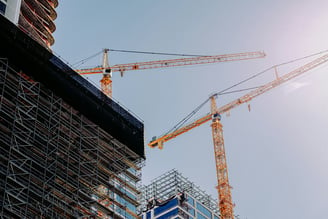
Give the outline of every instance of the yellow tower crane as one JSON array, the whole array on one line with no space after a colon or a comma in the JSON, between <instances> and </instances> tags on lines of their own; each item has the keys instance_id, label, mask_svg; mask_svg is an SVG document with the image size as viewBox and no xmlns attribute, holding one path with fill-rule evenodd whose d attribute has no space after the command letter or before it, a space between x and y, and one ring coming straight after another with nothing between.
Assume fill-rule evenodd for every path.
<instances>
[{"instance_id":1,"label":"yellow tower crane","mask_svg":"<svg viewBox=\"0 0 328 219\"><path fill-rule=\"evenodd\" d=\"M229 112L232 109L242 104L249 102L254 98L269 91L274 88L292 79L309 71L314 68L327 62L328 60L328 55L324 55L282 76L279 77L276 70L276 79L264 85L221 107L217 108L215 100L218 94L213 95L206 101L211 101L211 112L202 117L201 118L173 131L152 140L148 145L152 148L157 147L162 150L163 146L163 143L168 141L184 133L209 121L212 121L211 128L212 126L212 133L216 166L217 182L217 187L220 213L222 219L234 219L233 209L234 205L232 201L231 192L231 187L229 183L228 172L225 152L223 134L221 119L221 114Z\"/></svg>"},{"instance_id":2,"label":"yellow tower crane","mask_svg":"<svg viewBox=\"0 0 328 219\"><path fill-rule=\"evenodd\" d=\"M200 64L204 64L221 62L225 62L245 60L251 59L264 58L266 53L260 51L254 52L250 52L229 54L209 56L197 56L188 58L184 58L164 60L151 61L145 62L141 62L125 64L120 64L109 66L108 57L108 53L109 49L104 49L103 52L102 65L94 68L83 69L79 69L75 70L81 75L100 74L104 74L100 81L101 89L107 96L112 97L112 72L120 72L122 77L125 71L138 70L161 68L181 66Z\"/></svg>"}]
</instances>

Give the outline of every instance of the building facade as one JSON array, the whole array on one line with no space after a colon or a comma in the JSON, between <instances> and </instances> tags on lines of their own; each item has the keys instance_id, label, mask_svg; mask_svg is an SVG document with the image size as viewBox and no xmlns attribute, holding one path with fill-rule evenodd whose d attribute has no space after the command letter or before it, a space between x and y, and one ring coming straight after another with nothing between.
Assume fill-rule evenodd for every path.
<instances>
[{"instance_id":1,"label":"building facade","mask_svg":"<svg viewBox=\"0 0 328 219\"><path fill-rule=\"evenodd\" d=\"M141 177L140 172L145 158L144 154L143 123L125 109L109 98L70 68L48 50L32 39L23 31L7 19L0 16L0 152L0 218L113 218L121 219L126 218L133 219L138 218L137 211L139 201L140 192L137 188Z\"/></svg>"},{"instance_id":2,"label":"building facade","mask_svg":"<svg viewBox=\"0 0 328 219\"><path fill-rule=\"evenodd\" d=\"M55 9L58 5L58 0L0 0L0 14L4 15L8 19L16 25L31 37L46 48L50 48L54 43L54 39L52 34L56 28L54 21L57 16Z\"/></svg>"},{"instance_id":3,"label":"building facade","mask_svg":"<svg viewBox=\"0 0 328 219\"><path fill-rule=\"evenodd\" d=\"M197 186L184 177L176 170L172 170L155 179L148 185L143 187L142 192L142 204L139 210L142 217L142 219L194 219L219 219L219 209L217 203L217 201L203 191Z\"/></svg>"}]
</instances>

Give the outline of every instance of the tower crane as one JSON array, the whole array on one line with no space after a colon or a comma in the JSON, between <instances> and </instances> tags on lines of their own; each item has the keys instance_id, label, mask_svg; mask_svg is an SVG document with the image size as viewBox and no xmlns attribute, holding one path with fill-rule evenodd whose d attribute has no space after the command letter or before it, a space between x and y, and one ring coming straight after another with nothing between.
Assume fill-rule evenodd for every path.
<instances>
[{"instance_id":1,"label":"tower crane","mask_svg":"<svg viewBox=\"0 0 328 219\"><path fill-rule=\"evenodd\" d=\"M159 68L181 66L199 64L204 64L221 62L225 62L245 60L251 59L264 58L266 53L259 51L255 52L251 52L228 54L223 55L205 56L199 56L187 58L172 59L166 60L159 60L155 61L141 62L125 64L120 64L109 66L108 57L108 53L109 49L104 49L103 51L102 66L96 67L95 68L81 69L75 71L82 75L99 74L104 74L100 81L101 89L107 96L112 97L112 72L120 72L123 77L124 72L134 70L139 70Z\"/></svg>"},{"instance_id":2,"label":"tower crane","mask_svg":"<svg viewBox=\"0 0 328 219\"><path fill-rule=\"evenodd\" d=\"M276 79L264 85L259 87L252 91L229 103L219 108L218 109L215 100L218 94L212 95L207 101L211 101L211 111L204 116L188 124L169 133L153 139L148 145L152 148L157 147L162 150L163 146L163 143L168 141L184 133L209 121L211 121L212 133L214 147L215 161L216 165L217 183L218 198L219 202L218 204L221 216L222 219L234 219L233 209L234 205L232 201L231 192L231 187L229 183L228 172L225 152L223 134L220 114L226 113L240 105L248 102L255 98L288 81L309 71L314 68L327 62L328 60L328 53L292 71L279 77L276 70Z\"/></svg>"}]
</instances>

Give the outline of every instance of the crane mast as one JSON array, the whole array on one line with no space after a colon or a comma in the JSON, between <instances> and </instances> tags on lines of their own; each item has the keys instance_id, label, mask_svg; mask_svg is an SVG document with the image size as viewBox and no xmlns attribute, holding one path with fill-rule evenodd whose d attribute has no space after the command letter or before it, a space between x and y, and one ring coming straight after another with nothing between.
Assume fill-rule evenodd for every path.
<instances>
[{"instance_id":1,"label":"crane mast","mask_svg":"<svg viewBox=\"0 0 328 219\"><path fill-rule=\"evenodd\" d=\"M219 203L218 203L222 219L233 219L234 217L233 210L233 206L231 194L231 187L229 183L228 171L225 152L223 135L223 131L221 121L220 123L221 117L218 112L214 95L209 99L211 99L211 103L212 125L211 123L215 158L217 178L217 188L219 200Z\"/></svg>"},{"instance_id":2,"label":"crane mast","mask_svg":"<svg viewBox=\"0 0 328 219\"><path fill-rule=\"evenodd\" d=\"M83 69L79 69L75 71L82 75L99 74L103 73L103 77L100 81L101 85L101 89L107 96L112 97L112 83L111 74L114 72L120 72L123 77L124 72L134 70L140 70L160 68L173 67L190 65L201 64L205 64L221 62L238 61L251 59L264 58L266 53L260 51L256 52L251 52L228 54L223 55L205 56L198 56L189 58L185 58L165 60L150 61L146 62L141 62L125 64L119 64L111 66L108 65L108 61L106 63L105 58L108 60L108 53L109 49L104 49L103 54L103 62L102 66L93 68Z\"/></svg>"},{"instance_id":3,"label":"crane mast","mask_svg":"<svg viewBox=\"0 0 328 219\"><path fill-rule=\"evenodd\" d=\"M108 49L104 49L103 51L102 66L102 70L103 78L100 80L101 84L101 89L107 96L112 97L112 73L110 67L109 69Z\"/></svg>"},{"instance_id":4,"label":"crane mast","mask_svg":"<svg viewBox=\"0 0 328 219\"><path fill-rule=\"evenodd\" d=\"M211 112L200 118L178 129L154 139L147 145L152 148L157 147L162 150L164 142L168 141L182 134L207 122L212 120L212 133L214 148L216 169L218 185L217 186L219 203L218 203L222 219L234 219L233 208L234 206L232 202L231 193L231 187L229 183L227 165L224 144L222 125L220 121L220 115L227 112L236 107L242 104L250 101L254 98L269 91L274 88L299 76L327 62L328 60L328 53L292 71L281 76L276 75L276 79L252 91L229 103L219 108L218 109L215 100L217 94L210 96L211 104Z\"/></svg>"}]
</instances>

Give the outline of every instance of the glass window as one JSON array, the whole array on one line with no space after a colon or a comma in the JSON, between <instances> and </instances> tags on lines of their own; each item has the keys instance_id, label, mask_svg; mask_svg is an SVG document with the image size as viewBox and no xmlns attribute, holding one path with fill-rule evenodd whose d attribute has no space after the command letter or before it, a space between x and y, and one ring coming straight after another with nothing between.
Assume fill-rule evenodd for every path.
<instances>
[{"instance_id":1,"label":"glass window","mask_svg":"<svg viewBox=\"0 0 328 219\"><path fill-rule=\"evenodd\" d=\"M127 219L135 219L135 217L131 215L123 209L115 205L115 211L122 216Z\"/></svg>"},{"instance_id":2,"label":"glass window","mask_svg":"<svg viewBox=\"0 0 328 219\"><path fill-rule=\"evenodd\" d=\"M136 207L128 201L120 196L116 194L115 195L115 200L122 205L125 206L133 212L136 212Z\"/></svg>"},{"instance_id":3,"label":"glass window","mask_svg":"<svg viewBox=\"0 0 328 219\"><path fill-rule=\"evenodd\" d=\"M3 14L4 16L6 9L6 4L1 1L0 2L0 14Z\"/></svg>"},{"instance_id":4,"label":"glass window","mask_svg":"<svg viewBox=\"0 0 328 219\"><path fill-rule=\"evenodd\" d=\"M150 211L146 213L146 219L151 219L151 211Z\"/></svg>"},{"instance_id":5,"label":"glass window","mask_svg":"<svg viewBox=\"0 0 328 219\"><path fill-rule=\"evenodd\" d=\"M130 171L129 172L135 175L137 175L137 171L133 168L130 168L126 170Z\"/></svg>"},{"instance_id":6,"label":"glass window","mask_svg":"<svg viewBox=\"0 0 328 219\"><path fill-rule=\"evenodd\" d=\"M207 218L201 214L202 213L197 212L197 219L209 219Z\"/></svg>"},{"instance_id":7,"label":"glass window","mask_svg":"<svg viewBox=\"0 0 328 219\"><path fill-rule=\"evenodd\" d=\"M187 202L192 206L194 206L194 199L188 196L187 198Z\"/></svg>"},{"instance_id":8,"label":"glass window","mask_svg":"<svg viewBox=\"0 0 328 219\"><path fill-rule=\"evenodd\" d=\"M193 208L189 208L188 210L188 214L189 213L194 216L195 216L195 210Z\"/></svg>"},{"instance_id":9,"label":"glass window","mask_svg":"<svg viewBox=\"0 0 328 219\"><path fill-rule=\"evenodd\" d=\"M137 199L135 195L130 192L126 189L125 192L126 195L135 200Z\"/></svg>"},{"instance_id":10,"label":"glass window","mask_svg":"<svg viewBox=\"0 0 328 219\"><path fill-rule=\"evenodd\" d=\"M219 217L215 215L214 214L214 219L219 219Z\"/></svg>"},{"instance_id":11,"label":"glass window","mask_svg":"<svg viewBox=\"0 0 328 219\"><path fill-rule=\"evenodd\" d=\"M160 214L165 211L173 207L178 205L178 201L176 197L175 199L171 200L165 204L160 204L162 205L154 209L154 214L155 216Z\"/></svg>"},{"instance_id":12,"label":"glass window","mask_svg":"<svg viewBox=\"0 0 328 219\"><path fill-rule=\"evenodd\" d=\"M157 218L158 219L168 219L172 218L172 217L177 215L178 213L178 208L176 208L163 215Z\"/></svg>"},{"instance_id":13,"label":"glass window","mask_svg":"<svg viewBox=\"0 0 328 219\"><path fill-rule=\"evenodd\" d=\"M127 183L129 183L132 187L135 183L135 180L134 180L127 175L128 174L122 173L118 175L120 176L119 177Z\"/></svg>"},{"instance_id":14,"label":"glass window","mask_svg":"<svg viewBox=\"0 0 328 219\"><path fill-rule=\"evenodd\" d=\"M201 204L197 202L197 209L209 218L213 217L212 216L211 212Z\"/></svg>"},{"instance_id":15,"label":"glass window","mask_svg":"<svg viewBox=\"0 0 328 219\"><path fill-rule=\"evenodd\" d=\"M115 187L120 190L120 191L128 196L132 199L135 200L137 199L135 195L134 194L133 195L131 191L126 188L122 187L120 184L116 183L115 182Z\"/></svg>"}]
</instances>

